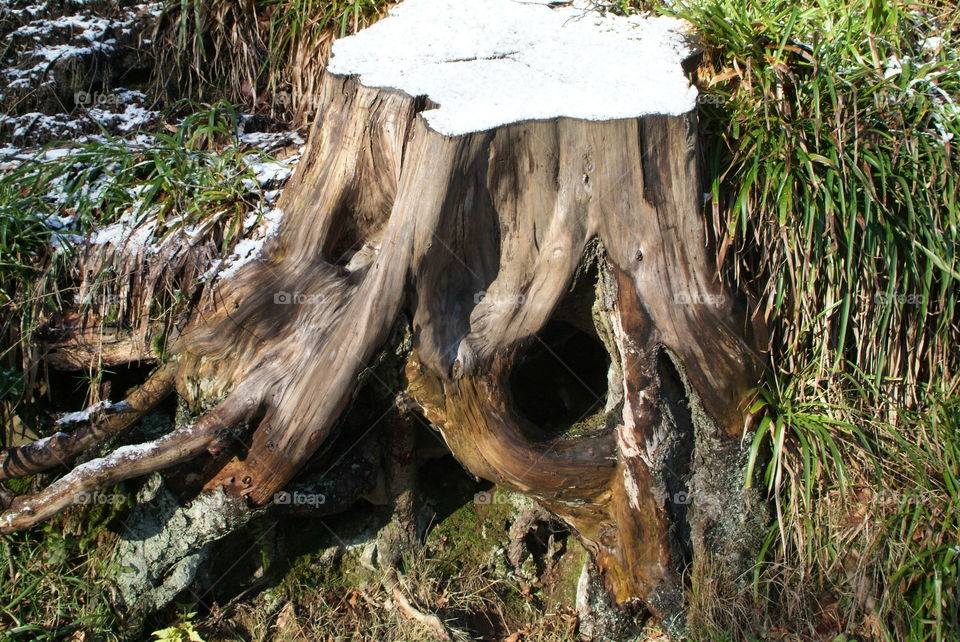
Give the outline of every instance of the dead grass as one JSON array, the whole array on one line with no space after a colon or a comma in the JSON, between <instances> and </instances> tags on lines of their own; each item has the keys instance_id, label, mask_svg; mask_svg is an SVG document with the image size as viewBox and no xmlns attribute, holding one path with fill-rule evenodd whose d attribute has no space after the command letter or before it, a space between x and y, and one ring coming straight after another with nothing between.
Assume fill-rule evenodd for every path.
<instances>
[{"instance_id":1,"label":"dead grass","mask_svg":"<svg viewBox=\"0 0 960 642\"><path fill-rule=\"evenodd\" d=\"M301 124L310 121L319 105L322 74L334 39L354 33L378 19L395 3L382 0L258 0L201 2L194 0L168 2L155 37L159 50L154 83L169 100L189 96L199 99L224 98L253 110L266 110L273 116Z\"/></svg>"}]
</instances>

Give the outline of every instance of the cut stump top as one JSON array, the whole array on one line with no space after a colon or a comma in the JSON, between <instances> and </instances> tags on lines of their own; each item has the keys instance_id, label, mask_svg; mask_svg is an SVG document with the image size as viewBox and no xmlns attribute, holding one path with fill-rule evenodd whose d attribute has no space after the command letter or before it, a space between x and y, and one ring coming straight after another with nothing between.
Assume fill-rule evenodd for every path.
<instances>
[{"instance_id":1,"label":"cut stump top","mask_svg":"<svg viewBox=\"0 0 960 642\"><path fill-rule=\"evenodd\" d=\"M407 0L390 11L388 17L357 34L335 42L328 70L336 75L358 75L365 86L396 89L413 96L426 96L440 107L423 112L430 127L445 136L456 136L522 121L566 117L590 120L608 120L658 114L676 116L693 110L698 93L683 73L681 63L692 53L685 22L667 17L619 16L594 10L588 0L577 0L561 7L542 0Z\"/></svg>"}]
</instances>

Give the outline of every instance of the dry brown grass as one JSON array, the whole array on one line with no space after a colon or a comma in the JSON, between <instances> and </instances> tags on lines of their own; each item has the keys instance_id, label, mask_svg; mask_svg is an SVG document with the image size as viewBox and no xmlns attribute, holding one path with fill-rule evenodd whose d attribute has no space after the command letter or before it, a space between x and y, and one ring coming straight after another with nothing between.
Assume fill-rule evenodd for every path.
<instances>
[{"instance_id":1,"label":"dry brown grass","mask_svg":"<svg viewBox=\"0 0 960 642\"><path fill-rule=\"evenodd\" d=\"M301 124L311 121L319 104L322 74L334 40L362 29L383 15L394 3L381 0L259 0L198 2L193 0L169 3L158 27L156 38L159 48L155 82L171 98L193 97L205 99L215 96Z\"/></svg>"}]
</instances>

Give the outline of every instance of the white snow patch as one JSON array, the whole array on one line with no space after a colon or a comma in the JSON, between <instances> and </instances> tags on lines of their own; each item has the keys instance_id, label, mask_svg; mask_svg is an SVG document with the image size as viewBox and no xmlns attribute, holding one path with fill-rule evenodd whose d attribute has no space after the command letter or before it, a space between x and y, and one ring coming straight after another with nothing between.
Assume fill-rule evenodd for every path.
<instances>
[{"instance_id":1,"label":"white snow patch","mask_svg":"<svg viewBox=\"0 0 960 642\"><path fill-rule=\"evenodd\" d=\"M921 44L921 48L923 51L935 53L942 49L946 43L944 39L940 37L928 37L923 40Z\"/></svg>"},{"instance_id":2,"label":"white snow patch","mask_svg":"<svg viewBox=\"0 0 960 642\"><path fill-rule=\"evenodd\" d=\"M900 59L895 56L890 56L885 64L884 77L886 79L899 75L902 71L902 63Z\"/></svg>"},{"instance_id":3,"label":"white snow patch","mask_svg":"<svg viewBox=\"0 0 960 642\"><path fill-rule=\"evenodd\" d=\"M62 58L69 58L88 55L95 51L104 50L109 51L113 48L106 43L97 42L88 47L86 46L77 46L66 44L52 45L39 48L32 53L34 57L51 63Z\"/></svg>"},{"instance_id":4,"label":"white snow patch","mask_svg":"<svg viewBox=\"0 0 960 642\"><path fill-rule=\"evenodd\" d=\"M244 157L244 161L253 172L257 183L261 186L271 186L285 182L292 174L294 169L293 166L298 159L292 158L281 160L264 160L256 161ZM244 181L245 187L253 192L256 188L256 185L252 185L250 181Z\"/></svg>"},{"instance_id":5,"label":"white snow patch","mask_svg":"<svg viewBox=\"0 0 960 642\"><path fill-rule=\"evenodd\" d=\"M130 410L128 402L123 402L113 403L107 400L103 400L81 411L63 414L56 422L57 426L79 423L87 423L95 413L102 412L116 413L121 412L126 412Z\"/></svg>"},{"instance_id":6,"label":"white snow patch","mask_svg":"<svg viewBox=\"0 0 960 642\"><path fill-rule=\"evenodd\" d=\"M75 247L79 245L83 242L83 237L77 234L55 232L50 236L51 241L50 244L53 252L67 254Z\"/></svg>"},{"instance_id":7,"label":"white snow patch","mask_svg":"<svg viewBox=\"0 0 960 642\"><path fill-rule=\"evenodd\" d=\"M127 210L118 222L98 229L91 233L88 243L92 245L106 246L111 245L116 249L131 253L135 253L145 248L148 252L155 251L155 247L149 246L157 221L146 216L147 221L138 227L135 220L135 210L139 208L135 206Z\"/></svg>"},{"instance_id":8,"label":"white snow patch","mask_svg":"<svg viewBox=\"0 0 960 642\"><path fill-rule=\"evenodd\" d=\"M11 33L10 37L37 37L49 34L52 30L63 29L78 32L76 36L90 42L95 42L104 36L111 26L111 21L97 16L87 16L75 15L73 16L62 16L54 20L39 20L27 25L22 26Z\"/></svg>"},{"instance_id":9,"label":"white snow patch","mask_svg":"<svg viewBox=\"0 0 960 642\"><path fill-rule=\"evenodd\" d=\"M53 161L65 158L78 152L78 148L68 147L63 148L53 148L43 151L42 156L44 161Z\"/></svg>"},{"instance_id":10,"label":"white snow patch","mask_svg":"<svg viewBox=\"0 0 960 642\"><path fill-rule=\"evenodd\" d=\"M44 224L53 231L67 231L73 228L77 219L76 215L72 215L64 216L56 214L50 214L41 218Z\"/></svg>"},{"instance_id":11,"label":"white snow patch","mask_svg":"<svg viewBox=\"0 0 960 642\"><path fill-rule=\"evenodd\" d=\"M54 132L67 134L79 131L79 123L72 121L65 121L58 115L48 115L37 112L31 112L18 116L9 116L5 114L0 114L0 124L13 128L11 138L16 139L25 137L31 134L45 135Z\"/></svg>"},{"instance_id":12,"label":"white snow patch","mask_svg":"<svg viewBox=\"0 0 960 642\"><path fill-rule=\"evenodd\" d=\"M265 151L271 151L277 148L292 144L295 145L303 145L304 141L301 135L295 131L287 131L285 132L254 132L244 133L239 136L239 141L243 144Z\"/></svg>"},{"instance_id":13,"label":"white snow patch","mask_svg":"<svg viewBox=\"0 0 960 642\"><path fill-rule=\"evenodd\" d=\"M94 108L89 110L89 116L98 123L110 129L124 133L143 128L159 118L159 112L146 109L139 105L133 104L125 104L123 112L116 112Z\"/></svg>"},{"instance_id":14,"label":"white snow patch","mask_svg":"<svg viewBox=\"0 0 960 642\"><path fill-rule=\"evenodd\" d=\"M131 229L129 225L122 223L115 223L108 226L100 228L92 232L85 244L92 246L110 246L116 250L120 250L126 248L126 244L131 235Z\"/></svg>"},{"instance_id":15,"label":"white snow patch","mask_svg":"<svg viewBox=\"0 0 960 642\"><path fill-rule=\"evenodd\" d=\"M423 113L430 126L443 135L456 136L520 121L567 117L591 120L630 118L651 114L679 115L694 110L697 93L682 72L681 62L693 52L684 34L686 23L673 18L603 15L591 9L589 0L575 0L571 7L551 7L541 0L408 0L391 10L387 18L353 36L335 42L328 70L339 75L359 74L365 86L395 88L413 96L427 96L441 107Z\"/></svg>"},{"instance_id":16,"label":"white snow patch","mask_svg":"<svg viewBox=\"0 0 960 642\"><path fill-rule=\"evenodd\" d=\"M948 126L956 126L956 122L960 122L960 106L953 102L944 102L935 104L933 115L934 115L934 126L940 136L940 142L945 145L954 139L954 134L946 130Z\"/></svg>"},{"instance_id":17,"label":"white snow patch","mask_svg":"<svg viewBox=\"0 0 960 642\"><path fill-rule=\"evenodd\" d=\"M69 434L59 431L51 435L35 441L29 445L36 449L41 449L47 446L52 440L57 439L61 439L68 438Z\"/></svg>"},{"instance_id":18,"label":"white snow patch","mask_svg":"<svg viewBox=\"0 0 960 642\"><path fill-rule=\"evenodd\" d=\"M279 231L279 226L283 216L282 210L275 208L265 213L261 219L260 225L254 238L243 239L237 243L232 254L223 262L223 267L217 275L220 280L231 277L244 265L258 258L261 254L264 244ZM249 216L244 225L252 224Z\"/></svg>"}]
</instances>

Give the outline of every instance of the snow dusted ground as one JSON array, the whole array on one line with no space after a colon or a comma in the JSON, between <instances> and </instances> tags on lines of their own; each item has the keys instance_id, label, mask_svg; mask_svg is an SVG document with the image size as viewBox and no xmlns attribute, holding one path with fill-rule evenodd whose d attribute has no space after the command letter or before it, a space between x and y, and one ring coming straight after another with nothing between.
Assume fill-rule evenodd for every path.
<instances>
[{"instance_id":1,"label":"snow dusted ground","mask_svg":"<svg viewBox=\"0 0 960 642\"><path fill-rule=\"evenodd\" d=\"M98 130L102 127L112 134L124 134L153 126L159 119L161 113L143 107L148 97L142 92L120 88L102 96L109 96L109 106L104 103L97 107L82 108L73 113L62 112L51 114L32 112L16 116L0 114L0 129L8 132L8 144L0 150L0 159L9 155L14 143L35 147L55 140L95 140L96 136L89 136L84 133Z\"/></svg>"},{"instance_id":2,"label":"snow dusted ground","mask_svg":"<svg viewBox=\"0 0 960 642\"><path fill-rule=\"evenodd\" d=\"M57 140L72 144L108 141L106 134L120 137L131 151L156 146L156 139L142 132L160 130L178 123L166 121L148 91L146 79L153 53L150 39L162 8L162 2L86 0L0 0L0 36L7 42L0 65L0 174L34 163L62 159L79 151L75 145L57 145ZM209 270L201 278L208 282L231 275L242 265L258 258L263 242L277 230L282 214L275 206L283 186L295 168L304 141L297 131L257 131L258 127L276 128L247 114L240 119L239 145L252 153L244 159L254 177L243 182L255 206L247 216L237 244L229 256L207 257ZM165 245L179 243L188 249L201 242L203 231L186 225L171 238L153 234L157 226L138 212L136 188L129 193L134 204L115 222L81 237L71 198L60 180L44 198L57 212L42 218L56 234L52 235L54 252L100 246L119 255L147 259L169 255ZM83 188L83 194L95 196L110 187L108 176L103 175ZM129 79L133 86L122 85Z\"/></svg>"},{"instance_id":3,"label":"snow dusted ground","mask_svg":"<svg viewBox=\"0 0 960 642\"><path fill-rule=\"evenodd\" d=\"M76 250L81 256L86 249L99 247L115 255L121 263L127 259L170 261L172 252L179 255L204 245L210 229L205 221L179 224L177 218L164 221L166 229L179 226L174 234L163 234L150 210L143 214L139 194L143 191L140 185L129 190L131 204L116 222L94 230L84 236L77 234L79 221L62 182L56 181L45 198L61 213L47 216L43 219L54 233L51 237L54 251ZM228 256L211 256L204 271L199 277L200 282L210 283L232 276L243 265L259 258L264 242L278 231L283 212L275 207L284 185L296 168L304 140L297 132L252 132L239 135L240 145L251 152L243 158L253 177L242 182L254 204L244 220L236 244ZM0 165L0 172L28 163L46 160L59 160L74 154L77 148L54 148L44 150L8 148L10 154ZM110 174L102 174L100 178L83 187L83 193L94 200L102 192L111 188ZM130 149L151 145L154 139L142 134L128 139ZM77 297L78 303L86 299L82 291Z\"/></svg>"},{"instance_id":4,"label":"snow dusted ground","mask_svg":"<svg viewBox=\"0 0 960 642\"><path fill-rule=\"evenodd\" d=\"M224 259L216 261L201 279L228 279L242 266L259 258L266 240L278 233L283 215L282 211L274 206L282 191L282 187L292 175L300 158L304 141L296 132L285 132L274 134L256 132L241 136L241 141L266 152L291 144L297 145L297 151L282 159L266 158L248 160L247 164L254 173L255 180L246 183L247 188L264 196L260 207L249 214L243 224L243 237L235 246L232 253Z\"/></svg>"},{"instance_id":5,"label":"snow dusted ground","mask_svg":"<svg viewBox=\"0 0 960 642\"><path fill-rule=\"evenodd\" d=\"M142 92L124 88L125 81L140 82L149 64L151 42L148 35L154 27L162 5L158 2L75 0L31 2L8 0L0 4L0 34L6 42L0 67L0 137L18 145L38 145L57 139L74 138L83 133L95 133L102 127L114 133L124 133L154 123L158 114L146 107L147 98Z\"/></svg>"},{"instance_id":6,"label":"snow dusted ground","mask_svg":"<svg viewBox=\"0 0 960 642\"><path fill-rule=\"evenodd\" d=\"M240 238L229 255L213 259L205 273L200 276L201 282L211 282L232 276L243 265L259 258L264 242L278 232L283 213L275 207L284 185L293 173L299 160L304 140L297 132L252 132L239 135L240 144L256 151L245 157L244 161L253 174L253 178L244 180L243 185L255 199L256 204L243 221ZM117 222L92 232L83 242L90 246L109 247L123 255L166 256L166 244L185 244L189 247L197 246L207 231L204 223L182 227L175 236L160 240L150 219L145 222L138 217L136 205L129 209ZM177 221L166 221L168 226Z\"/></svg>"}]
</instances>

